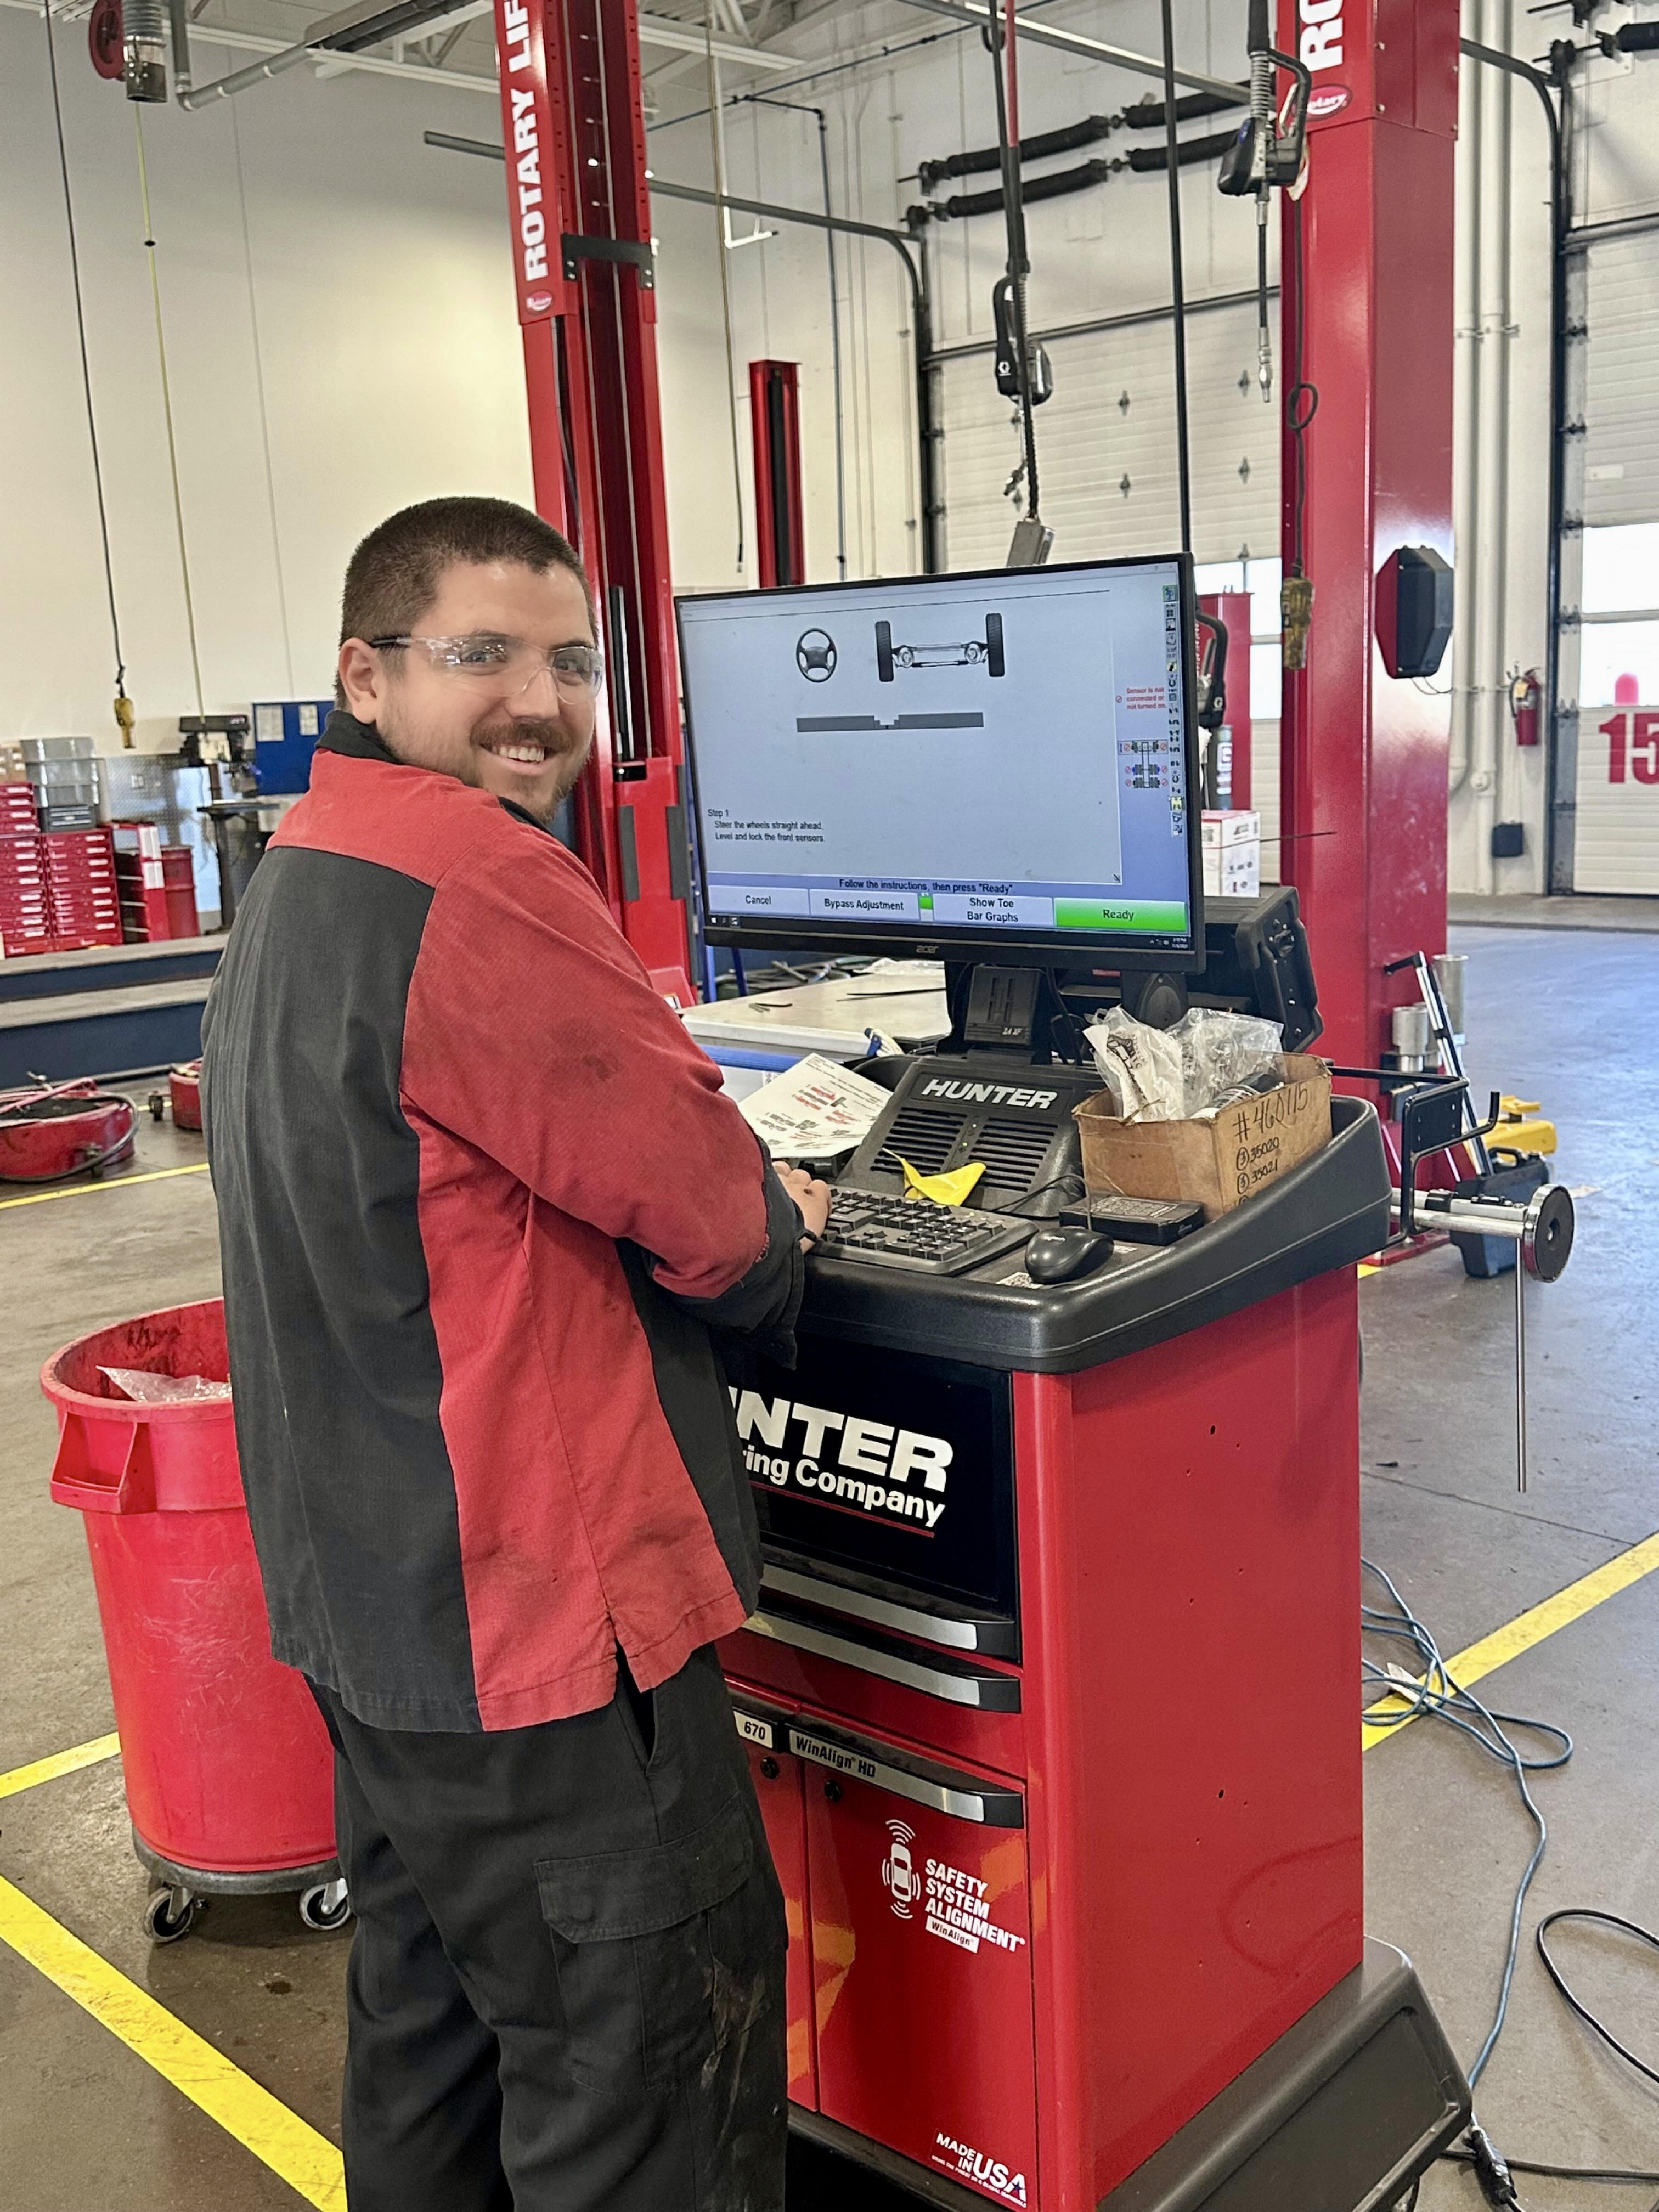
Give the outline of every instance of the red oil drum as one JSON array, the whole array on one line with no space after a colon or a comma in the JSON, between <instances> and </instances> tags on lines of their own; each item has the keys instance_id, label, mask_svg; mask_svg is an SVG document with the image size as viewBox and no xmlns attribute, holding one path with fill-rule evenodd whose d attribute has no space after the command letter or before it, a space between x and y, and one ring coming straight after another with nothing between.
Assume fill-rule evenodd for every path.
<instances>
[{"instance_id":1,"label":"red oil drum","mask_svg":"<svg viewBox=\"0 0 1659 2212\"><path fill-rule=\"evenodd\" d=\"M132 1157L136 1113L126 1098L101 1092L90 1082L46 1087L35 1093L15 1091L0 1099L0 1181L31 1182L60 1180L79 1172L97 1173Z\"/></svg>"},{"instance_id":2,"label":"red oil drum","mask_svg":"<svg viewBox=\"0 0 1659 2212\"><path fill-rule=\"evenodd\" d=\"M201 1061L199 1058L190 1062L175 1065L169 1072L169 1100L173 1123L176 1128L200 1131L203 1126L200 1091Z\"/></svg>"},{"instance_id":3,"label":"red oil drum","mask_svg":"<svg viewBox=\"0 0 1659 2212\"><path fill-rule=\"evenodd\" d=\"M301 1917L312 1927L337 1926L348 1911L335 1855L331 1749L320 1717L301 1677L270 1656L268 1621L242 1492L229 1395L171 1403L137 1402L121 1395L101 1370L108 1366L222 1382L228 1373L222 1301L212 1300L139 1316L70 1344L46 1363L40 1379L60 1420L51 1495L83 1514L115 1710L136 1853L160 1884L146 1918L159 1940L185 1932L199 1894L301 1890Z\"/></svg>"}]
</instances>

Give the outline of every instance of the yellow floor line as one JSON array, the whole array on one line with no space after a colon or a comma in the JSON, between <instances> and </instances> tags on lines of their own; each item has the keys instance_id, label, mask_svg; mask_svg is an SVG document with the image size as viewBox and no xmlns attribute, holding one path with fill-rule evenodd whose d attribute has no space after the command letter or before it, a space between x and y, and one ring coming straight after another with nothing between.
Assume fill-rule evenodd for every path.
<instances>
[{"instance_id":1,"label":"yellow floor line","mask_svg":"<svg viewBox=\"0 0 1659 2212\"><path fill-rule=\"evenodd\" d=\"M1462 1686L1468 1687L1659 1568L1659 1533L1656 1533L1597 1568L1448 1661L1448 1670ZM1389 1725L1362 1724L1362 1747L1367 1751L1376 1743L1400 1734L1413 1722L1404 1721ZM1394 1701L1384 1701L1379 1710L1387 1710ZM1402 1699L1393 1709L1404 1709Z\"/></svg>"},{"instance_id":2,"label":"yellow floor line","mask_svg":"<svg viewBox=\"0 0 1659 2212\"><path fill-rule=\"evenodd\" d=\"M319 2212L346 2212L343 2158L333 2144L12 1885L0 1876L0 1941L7 1944L237 2140Z\"/></svg>"},{"instance_id":3,"label":"yellow floor line","mask_svg":"<svg viewBox=\"0 0 1659 2212\"><path fill-rule=\"evenodd\" d=\"M114 1732L0 1775L0 1800L69 1773L106 1760L119 1753L119 1736Z\"/></svg>"},{"instance_id":4,"label":"yellow floor line","mask_svg":"<svg viewBox=\"0 0 1659 2212\"><path fill-rule=\"evenodd\" d=\"M118 1189L158 1180L207 1172L209 1163L204 1161L167 1169L88 1181L0 1200L0 1211L74 1196Z\"/></svg>"},{"instance_id":5,"label":"yellow floor line","mask_svg":"<svg viewBox=\"0 0 1659 2212\"><path fill-rule=\"evenodd\" d=\"M9 1882L0 1876L0 1938L321 2212L346 2212L341 2153L323 2136ZM1659 1568L1659 1533L1654 1534L1455 1656L1448 1664L1457 1680L1469 1686ZM119 1747L112 1735L0 1776L0 1797L113 1755ZM1362 1745L1365 1750L1413 1724L1407 1720L1393 1727L1362 1726Z\"/></svg>"}]
</instances>

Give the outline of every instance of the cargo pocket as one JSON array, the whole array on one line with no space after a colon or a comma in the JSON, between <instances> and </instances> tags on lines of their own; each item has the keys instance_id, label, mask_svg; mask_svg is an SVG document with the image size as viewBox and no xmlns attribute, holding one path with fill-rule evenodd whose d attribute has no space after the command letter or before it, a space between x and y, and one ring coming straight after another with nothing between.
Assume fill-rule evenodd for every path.
<instances>
[{"instance_id":1,"label":"cargo pocket","mask_svg":"<svg viewBox=\"0 0 1659 2212\"><path fill-rule=\"evenodd\" d=\"M718 1994L738 1961L716 1957L726 1947L711 1936L711 1917L750 1881L755 1863L754 1839L743 1799L735 1795L716 1816L684 1837L617 1853L538 1860L536 1868L543 1917L549 1928L569 2039L572 2075L594 2089L618 2094L672 2084L703 2064L725 2039Z\"/></svg>"}]
</instances>

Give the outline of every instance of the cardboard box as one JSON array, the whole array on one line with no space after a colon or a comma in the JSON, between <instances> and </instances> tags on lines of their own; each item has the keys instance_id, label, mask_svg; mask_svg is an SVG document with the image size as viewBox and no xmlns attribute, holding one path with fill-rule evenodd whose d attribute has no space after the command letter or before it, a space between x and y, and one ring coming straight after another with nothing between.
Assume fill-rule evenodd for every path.
<instances>
[{"instance_id":1,"label":"cardboard box","mask_svg":"<svg viewBox=\"0 0 1659 2212\"><path fill-rule=\"evenodd\" d=\"M1306 1055L1291 1054L1279 1058L1283 1085L1197 1120L1125 1122L1109 1112L1106 1096L1088 1099L1073 1109L1079 1126L1085 1186L1091 1194L1118 1194L1201 1203L1210 1220L1236 1206L1330 1141L1330 1073L1323 1062Z\"/></svg>"}]
</instances>

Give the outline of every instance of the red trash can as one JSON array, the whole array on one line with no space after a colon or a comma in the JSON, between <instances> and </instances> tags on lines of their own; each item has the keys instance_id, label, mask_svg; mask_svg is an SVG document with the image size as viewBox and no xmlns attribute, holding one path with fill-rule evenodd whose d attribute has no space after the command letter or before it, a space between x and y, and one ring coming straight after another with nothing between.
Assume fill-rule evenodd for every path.
<instances>
[{"instance_id":1,"label":"red trash can","mask_svg":"<svg viewBox=\"0 0 1659 2212\"><path fill-rule=\"evenodd\" d=\"M299 1890L301 1917L311 1927L337 1927L350 1911L335 1853L331 1745L301 1676L270 1658L267 1615L246 1515L229 1397L150 1404L124 1397L100 1370L112 1367L226 1382L228 1372L222 1301L215 1299L139 1316L70 1344L46 1363L40 1381L60 1420L51 1496L83 1515L118 1731L135 1853L158 1883L145 1911L151 1936L165 1942L187 1932L202 1896Z\"/></svg>"}]
</instances>

